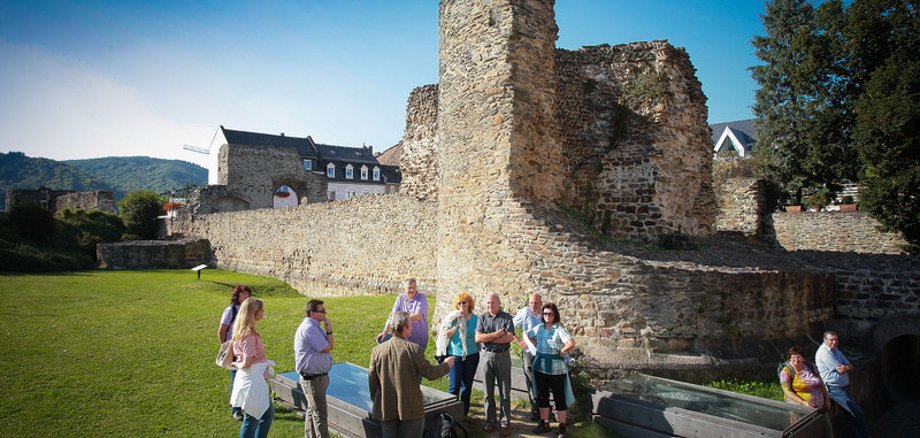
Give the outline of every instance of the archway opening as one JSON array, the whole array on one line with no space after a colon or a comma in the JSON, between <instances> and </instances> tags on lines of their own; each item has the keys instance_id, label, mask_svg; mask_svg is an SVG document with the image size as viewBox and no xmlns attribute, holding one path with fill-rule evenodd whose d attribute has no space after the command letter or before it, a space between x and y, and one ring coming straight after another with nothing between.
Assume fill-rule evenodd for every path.
<instances>
[{"instance_id":1,"label":"archway opening","mask_svg":"<svg viewBox=\"0 0 920 438\"><path fill-rule=\"evenodd\" d=\"M275 189L273 193L273 208L277 208L296 207L299 203L299 197L295 190L286 184L282 184Z\"/></svg>"},{"instance_id":2,"label":"archway opening","mask_svg":"<svg viewBox=\"0 0 920 438\"><path fill-rule=\"evenodd\" d=\"M882 351L881 358L882 375L890 395L894 401L909 400L920 400L920 335L902 335L889 340L885 345Z\"/></svg>"}]
</instances>

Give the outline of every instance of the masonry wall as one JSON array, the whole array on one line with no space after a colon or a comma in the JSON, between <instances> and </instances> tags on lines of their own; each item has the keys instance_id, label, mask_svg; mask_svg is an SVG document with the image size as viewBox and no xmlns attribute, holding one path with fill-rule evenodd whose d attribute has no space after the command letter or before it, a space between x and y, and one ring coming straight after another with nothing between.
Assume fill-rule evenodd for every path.
<instances>
[{"instance_id":1,"label":"masonry wall","mask_svg":"<svg viewBox=\"0 0 920 438\"><path fill-rule=\"evenodd\" d=\"M308 204L286 209L263 209L195 216L171 225L172 233L209 239L218 267L282 279L307 296L379 294L396 292L400 281L408 277L416 277L423 291L436 291L435 247L435 205L399 194L360 197L331 203Z\"/></svg>"},{"instance_id":2,"label":"masonry wall","mask_svg":"<svg viewBox=\"0 0 920 438\"><path fill-rule=\"evenodd\" d=\"M108 191L95 191L91 192L83 192L71 193L59 196L55 200L55 204L54 211L59 211L68 208L80 210L98 210L110 213L115 213L115 206L112 192Z\"/></svg>"},{"instance_id":3,"label":"masonry wall","mask_svg":"<svg viewBox=\"0 0 920 438\"><path fill-rule=\"evenodd\" d=\"M769 215L772 226L768 228L765 238L778 244L789 251L809 250L820 251L836 251L875 254L903 254L901 247L907 243L898 233L885 233L878 230L879 223L864 212L830 212L822 211L797 213L775 212Z\"/></svg>"},{"instance_id":4,"label":"masonry wall","mask_svg":"<svg viewBox=\"0 0 920 438\"><path fill-rule=\"evenodd\" d=\"M712 232L716 205L711 182L711 142L707 121L706 100L687 53L662 40L611 46L584 47L576 51L556 50L557 92L556 118L561 125L561 139L568 162L569 178L565 202L590 220L595 228L614 238L652 239L663 233L705 235Z\"/></svg>"},{"instance_id":5,"label":"masonry wall","mask_svg":"<svg viewBox=\"0 0 920 438\"><path fill-rule=\"evenodd\" d=\"M204 239L182 239L171 241L131 241L97 244L97 253L98 267L102 269L188 269L201 264L207 264L211 262L211 253L208 241Z\"/></svg>"},{"instance_id":6,"label":"masonry wall","mask_svg":"<svg viewBox=\"0 0 920 438\"><path fill-rule=\"evenodd\" d=\"M272 208L274 191L284 183L295 191L301 204L327 201L327 178L320 172L307 171L303 167L301 158L295 149L284 147L252 146L233 144L220 146L218 163L218 184L202 188L192 202L195 212L204 214L251 209Z\"/></svg>"},{"instance_id":7,"label":"masonry wall","mask_svg":"<svg viewBox=\"0 0 920 438\"><path fill-rule=\"evenodd\" d=\"M761 219L766 207L762 181L755 178L730 178L716 185L716 194L718 206L718 214L716 218L716 229L720 231L740 233L749 236L761 236L763 224Z\"/></svg>"},{"instance_id":8,"label":"masonry wall","mask_svg":"<svg viewBox=\"0 0 920 438\"><path fill-rule=\"evenodd\" d=\"M420 199L437 200L437 193L438 175L436 158L439 154L437 131L438 91L438 86L436 84L422 86L415 89L410 93L406 109L406 125L402 141L403 147L400 163L402 178L400 191Z\"/></svg>"}]
</instances>

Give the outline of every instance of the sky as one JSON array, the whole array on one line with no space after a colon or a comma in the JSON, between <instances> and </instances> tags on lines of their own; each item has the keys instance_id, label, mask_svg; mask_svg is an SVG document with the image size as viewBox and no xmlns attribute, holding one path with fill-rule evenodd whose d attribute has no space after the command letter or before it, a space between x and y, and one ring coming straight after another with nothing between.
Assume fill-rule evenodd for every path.
<instances>
[{"instance_id":1,"label":"sky","mask_svg":"<svg viewBox=\"0 0 920 438\"><path fill-rule=\"evenodd\" d=\"M371 145L376 153L396 144L403 135L406 101L412 88L438 82L438 3L434 0L186 1L0 1L0 152L19 151L34 157L69 159L141 155L190 161L207 167L220 144L215 144L209 157L182 149L184 144L207 148L219 127L300 137L311 136L316 142L353 147ZM555 10L559 29L558 48L575 49L584 46L664 39L688 51L708 100L710 124L750 118L756 85L747 68L758 63L750 42L754 35L764 33L760 19L764 6L763 0L557 0Z\"/></svg>"}]
</instances>

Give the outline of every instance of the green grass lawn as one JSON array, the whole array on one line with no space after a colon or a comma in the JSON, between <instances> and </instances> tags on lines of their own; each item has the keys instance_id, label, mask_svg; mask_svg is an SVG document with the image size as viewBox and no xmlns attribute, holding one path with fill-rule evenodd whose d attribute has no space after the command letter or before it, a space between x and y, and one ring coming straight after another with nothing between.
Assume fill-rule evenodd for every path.
<instances>
[{"instance_id":1,"label":"green grass lawn","mask_svg":"<svg viewBox=\"0 0 920 438\"><path fill-rule=\"evenodd\" d=\"M5 437L68 436L237 436L240 425L229 417L229 372L214 365L213 360L219 345L217 336L220 314L229 302L232 284L248 283L265 303L265 319L258 324L269 358L277 362L278 372L293 370L293 335L302 320L306 298L277 280L218 270L206 270L200 283L189 270L166 271L95 271L40 275L0 274L0 415ZM317 295L326 301L329 317L334 320L337 341L333 356L335 362L347 361L367 367L376 332L380 331L395 296L327 298ZM289 437L302 436L302 421L297 415L278 408L270 435ZM602 436L606 433L581 414L572 436ZM429 385L446 391L448 383L445 377ZM473 403L481 403L482 394L474 394ZM485 436L468 424L473 436ZM426 354L432 358L434 341Z\"/></svg>"},{"instance_id":2,"label":"green grass lawn","mask_svg":"<svg viewBox=\"0 0 920 438\"><path fill-rule=\"evenodd\" d=\"M259 326L270 359L277 361L279 370L293 370L293 335L302 318L306 298L282 283L270 279L208 269L199 283L189 271L93 271L55 275L0 275L0 358L0 418L5 425L3 436L233 436L240 426L229 417L229 372L213 365L220 314L229 301L231 284L249 283L266 304L265 318ZM375 333L381 328L394 297L327 298L329 314L336 323L337 338L350 340L338 343L333 359L366 366ZM302 435L302 421L294 415L279 411L271 435L282 436Z\"/></svg>"}]
</instances>

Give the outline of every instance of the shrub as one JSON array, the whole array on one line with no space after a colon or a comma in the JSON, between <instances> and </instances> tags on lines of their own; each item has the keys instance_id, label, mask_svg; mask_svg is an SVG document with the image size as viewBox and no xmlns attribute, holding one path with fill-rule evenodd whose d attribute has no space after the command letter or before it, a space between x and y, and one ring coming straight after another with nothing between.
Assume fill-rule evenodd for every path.
<instances>
[{"instance_id":1,"label":"shrub","mask_svg":"<svg viewBox=\"0 0 920 438\"><path fill-rule=\"evenodd\" d=\"M81 253L94 258L96 253L96 245L99 243L116 242L120 240L126 229L122 219L115 215L96 210L87 211L81 210L66 209L58 213L57 217L59 226L58 231L58 240L67 246Z\"/></svg>"},{"instance_id":2,"label":"shrub","mask_svg":"<svg viewBox=\"0 0 920 438\"><path fill-rule=\"evenodd\" d=\"M81 254L64 253L47 250L25 244L17 244L0 239L0 265L4 271L27 272L49 272L78 270L91 268L95 263L94 258Z\"/></svg>"},{"instance_id":3,"label":"shrub","mask_svg":"<svg viewBox=\"0 0 920 438\"><path fill-rule=\"evenodd\" d=\"M21 237L32 242L42 244L50 241L54 233L55 225L53 214L45 208L36 204L18 204L11 208L9 214L9 218L13 226Z\"/></svg>"},{"instance_id":4,"label":"shrub","mask_svg":"<svg viewBox=\"0 0 920 438\"><path fill-rule=\"evenodd\" d=\"M127 240L148 240L156 238L158 228L157 217L161 214L162 210L163 201L160 196L153 192L149 191L134 191L129 193L119 202L120 214L126 228L123 238Z\"/></svg>"},{"instance_id":5,"label":"shrub","mask_svg":"<svg viewBox=\"0 0 920 438\"><path fill-rule=\"evenodd\" d=\"M843 204L852 204L854 203L854 199L853 196L849 195L846 195L841 198L842 205Z\"/></svg>"},{"instance_id":6,"label":"shrub","mask_svg":"<svg viewBox=\"0 0 920 438\"><path fill-rule=\"evenodd\" d=\"M820 190L808 196L808 205L817 208L822 208L830 202L830 198L828 193L824 190Z\"/></svg>"}]
</instances>

